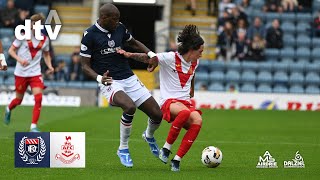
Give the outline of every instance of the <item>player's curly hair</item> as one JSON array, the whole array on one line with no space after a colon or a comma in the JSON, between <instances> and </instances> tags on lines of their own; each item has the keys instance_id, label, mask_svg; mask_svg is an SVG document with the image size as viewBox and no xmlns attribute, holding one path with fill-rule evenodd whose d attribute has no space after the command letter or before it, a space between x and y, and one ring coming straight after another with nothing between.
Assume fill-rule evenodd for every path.
<instances>
[{"instance_id":1,"label":"player's curly hair","mask_svg":"<svg viewBox=\"0 0 320 180\"><path fill-rule=\"evenodd\" d=\"M190 49L194 50L198 50L200 47L200 46L204 44L204 41L200 35L197 26L190 24L192 25L186 25L182 32L180 32L177 39L178 43L178 52L182 55L186 54Z\"/></svg>"}]
</instances>

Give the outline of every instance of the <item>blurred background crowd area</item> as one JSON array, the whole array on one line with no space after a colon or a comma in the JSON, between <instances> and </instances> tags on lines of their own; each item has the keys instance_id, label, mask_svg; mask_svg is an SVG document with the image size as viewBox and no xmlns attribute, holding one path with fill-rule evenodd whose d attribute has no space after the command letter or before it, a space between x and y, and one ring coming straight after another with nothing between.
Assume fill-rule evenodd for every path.
<instances>
[{"instance_id":1,"label":"blurred background crowd area","mask_svg":"<svg viewBox=\"0 0 320 180\"><path fill-rule=\"evenodd\" d=\"M164 51L176 51L176 38L179 31L187 24L196 24L205 40L205 50L196 73L196 90L241 92L276 93L297 93L320 94L320 0L188 0L158 0L157 3L161 2L165 7L160 8L161 17L150 23L154 26L155 21L169 21L168 25L160 29L138 29L141 25L136 21L124 22L135 37L140 40L138 31L145 33L152 31L150 38L145 41L142 37L142 42L152 42L148 47L154 50L161 49L157 46L162 46ZM40 12L47 15L50 9L57 9L63 25L62 32L78 34L81 40L82 32L92 24L92 14L95 13L93 4L98 2L100 5L108 0L102 1L91 0L85 1L77 0L61 1L39 0L0 0L0 36L10 68L5 72L0 73L0 84L8 85L12 84L14 79L12 75L16 61L8 56L7 51L14 39L14 28L35 13ZM44 79L53 84L70 85L76 87L83 87L84 82L90 81L82 72L80 63L79 50L79 44L66 46L53 43L52 41L50 50L55 68L55 74L49 76L44 73ZM123 9L119 8L123 19L131 19ZM131 63L134 69L145 69L144 65ZM149 87L158 88L157 77ZM168 36L163 36L161 32L167 32ZM142 82L149 80L142 77ZM44 65L43 72L46 70Z\"/></svg>"}]
</instances>

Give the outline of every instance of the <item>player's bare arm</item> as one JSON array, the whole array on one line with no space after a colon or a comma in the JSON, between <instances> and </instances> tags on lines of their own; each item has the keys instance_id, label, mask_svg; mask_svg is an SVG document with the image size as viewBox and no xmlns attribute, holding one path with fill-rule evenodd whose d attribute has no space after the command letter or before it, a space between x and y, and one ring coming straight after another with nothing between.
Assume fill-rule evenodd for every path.
<instances>
[{"instance_id":1,"label":"player's bare arm","mask_svg":"<svg viewBox=\"0 0 320 180\"><path fill-rule=\"evenodd\" d=\"M100 83L106 85L111 85L112 83L112 77L109 76L109 71L105 72L102 76L96 73L91 67L91 62L90 64L91 59L90 58L81 56L81 60L82 68L83 72L88 76L93 79L95 79Z\"/></svg>"},{"instance_id":2,"label":"player's bare arm","mask_svg":"<svg viewBox=\"0 0 320 180\"><path fill-rule=\"evenodd\" d=\"M4 54L3 53L3 49L1 41L0 42L0 70L5 70L3 71L7 70L7 65Z\"/></svg>"},{"instance_id":3,"label":"player's bare arm","mask_svg":"<svg viewBox=\"0 0 320 180\"><path fill-rule=\"evenodd\" d=\"M193 98L194 96L194 87L195 77L195 73L191 81L190 95L190 98Z\"/></svg>"},{"instance_id":4,"label":"player's bare arm","mask_svg":"<svg viewBox=\"0 0 320 180\"><path fill-rule=\"evenodd\" d=\"M17 49L16 47L12 45L9 49L8 52L12 58L13 58L19 63L23 66L25 67L29 65L29 62L27 60L23 59L17 55Z\"/></svg>"},{"instance_id":5,"label":"player's bare arm","mask_svg":"<svg viewBox=\"0 0 320 180\"><path fill-rule=\"evenodd\" d=\"M46 66L47 64L48 69L46 73L48 74L52 74L54 72L54 68L53 68L51 59L50 52L48 51L44 51L43 54L44 59Z\"/></svg>"},{"instance_id":6,"label":"player's bare arm","mask_svg":"<svg viewBox=\"0 0 320 180\"><path fill-rule=\"evenodd\" d=\"M148 54L142 53L134 53L128 52L122 49L118 49L120 50L117 50L117 54L118 53L124 56L124 57L133 59L140 62L147 63L148 63L148 59L149 59L147 55Z\"/></svg>"}]
</instances>

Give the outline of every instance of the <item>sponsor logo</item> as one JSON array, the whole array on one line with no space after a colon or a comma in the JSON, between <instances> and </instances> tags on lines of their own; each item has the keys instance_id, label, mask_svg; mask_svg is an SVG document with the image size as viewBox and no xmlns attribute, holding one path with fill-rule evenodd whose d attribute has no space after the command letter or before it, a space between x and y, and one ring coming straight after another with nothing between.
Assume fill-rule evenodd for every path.
<instances>
[{"instance_id":1,"label":"sponsor logo","mask_svg":"<svg viewBox=\"0 0 320 180\"><path fill-rule=\"evenodd\" d=\"M272 156L269 152L270 151L265 151L264 155L263 156L259 156L259 160L257 164L256 168L278 168L276 160Z\"/></svg>"},{"instance_id":2,"label":"sponsor logo","mask_svg":"<svg viewBox=\"0 0 320 180\"><path fill-rule=\"evenodd\" d=\"M65 164L70 164L74 162L76 160L80 160L80 156L77 152L77 154L74 153L74 145L71 144L71 136L65 136L66 141L65 142L61 147L61 153L55 155L55 159L60 161Z\"/></svg>"},{"instance_id":3,"label":"sponsor logo","mask_svg":"<svg viewBox=\"0 0 320 180\"><path fill-rule=\"evenodd\" d=\"M277 110L278 108L277 104L273 101L269 100L265 100L267 101L263 101L260 106L260 109L269 110Z\"/></svg>"},{"instance_id":4,"label":"sponsor logo","mask_svg":"<svg viewBox=\"0 0 320 180\"><path fill-rule=\"evenodd\" d=\"M287 161L284 161L284 168L305 168L305 164L303 158L299 152L298 150L295 155L295 158L291 160Z\"/></svg>"}]
</instances>

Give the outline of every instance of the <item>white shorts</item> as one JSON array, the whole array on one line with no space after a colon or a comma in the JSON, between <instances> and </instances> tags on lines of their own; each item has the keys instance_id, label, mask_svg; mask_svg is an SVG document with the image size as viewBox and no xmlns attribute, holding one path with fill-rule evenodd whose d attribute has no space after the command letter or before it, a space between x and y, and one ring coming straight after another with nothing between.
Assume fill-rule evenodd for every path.
<instances>
[{"instance_id":1,"label":"white shorts","mask_svg":"<svg viewBox=\"0 0 320 180\"><path fill-rule=\"evenodd\" d=\"M102 95L104 95L107 99L111 105L115 105L111 102L113 102L113 96L116 92L121 91L125 92L132 100L135 104L137 108L138 107L144 102L151 97L151 95L149 91L138 78L136 75L134 75L126 79L120 80L113 80L113 82L111 85L107 86L100 84L99 85Z\"/></svg>"}]
</instances>

